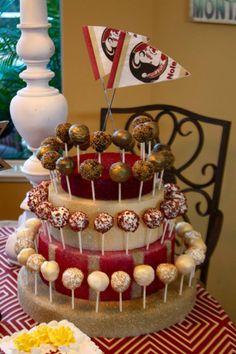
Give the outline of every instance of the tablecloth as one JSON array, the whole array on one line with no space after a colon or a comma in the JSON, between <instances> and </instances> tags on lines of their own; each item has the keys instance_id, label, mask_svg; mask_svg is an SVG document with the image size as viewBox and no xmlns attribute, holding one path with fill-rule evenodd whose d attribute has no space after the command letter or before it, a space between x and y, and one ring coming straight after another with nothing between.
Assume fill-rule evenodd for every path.
<instances>
[{"instance_id":1,"label":"tablecloth","mask_svg":"<svg viewBox=\"0 0 236 354\"><path fill-rule=\"evenodd\" d=\"M167 329L154 333L142 336L117 339L92 338L105 354L167 354L188 354L192 353L199 354L231 354L236 353L236 328L219 303L201 286L197 284L197 298L194 308L184 321ZM0 337L11 334L19 330L31 328L37 323L23 311L19 304L17 296L17 275L20 267L11 265L8 261L5 252L5 244L8 237L15 229L12 227L0 227L0 310L2 315L2 319L0 323Z\"/></svg>"}]
</instances>

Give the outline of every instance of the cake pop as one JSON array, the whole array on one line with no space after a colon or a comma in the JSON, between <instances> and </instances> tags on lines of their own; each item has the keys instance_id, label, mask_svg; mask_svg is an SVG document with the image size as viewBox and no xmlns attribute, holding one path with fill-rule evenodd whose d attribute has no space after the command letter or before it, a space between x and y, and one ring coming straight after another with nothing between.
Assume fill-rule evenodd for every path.
<instances>
[{"instance_id":1,"label":"cake pop","mask_svg":"<svg viewBox=\"0 0 236 354\"><path fill-rule=\"evenodd\" d=\"M160 177L159 180L159 189L161 188L163 180L164 171L165 169L169 169L173 164L175 159L170 149L171 148L166 145L156 144L154 147L152 152L149 157L149 161L151 161L155 166L156 164L156 170L159 170Z\"/></svg>"},{"instance_id":2,"label":"cake pop","mask_svg":"<svg viewBox=\"0 0 236 354\"><path fill-rule=\"evenodd\" d=\"M148 228L147 237L147 242L146 247L147 251L149 249L150 237L151 230L161 226L162 223L164 219L164 216L162 211L157 208L149 208L143 213L142 218L143 221Z\"/></svg>"},{"instance_id":3,"label":"cake pop","mask_svg":"<svg viewBox=\"0 0 236 354\"><path fill-rule=\"evenodd\" d=\"M78 239L79 243L80 253L82 253L82 240L81 235L82 231L86 229L87 228L89 224L89 220L87 214L84 213L80 211L78 211L73 213L72 213L69 218L69 225L73 231L77 232L78 234Z\"/></svg>"},{"instance_id":4,"label":"cake pop","mask_svg":"<svg viewBox=\"0 0 236 354\"><path fill-rule=\"evenodd\" d=\"M80 166L80 173L82 178L87 180L91 181L92 197L93 200L95 200L95 195L94 180L99 178L102 174L103 168L101 164L96 160L92 159L88 159L82 162Z\"/></svg>"},{"instance_id":5,"label":"cake pop","mask_svg":"<svg viewBox=\"0 0 236 354\"><path fill-rule=\"evenodd\" d=\"M57 190L57 186L55 176L53 172L55 170L56 166L56 161L60 158L60 154L58 152L54 151L49 151L43 155L41 161L42 165L44 168L49 170L52 183L53 183L56 193L58 192Z\"/></svg>"},{"instance_id":6,"label":"cake pop","mask_svg":"<svg viewBox=\"0 0 236 354\"><path fill-rule=\"evenodd\" d=\"M47 220L49 219L51 212L51 211L53 207L52 203L48 201L43 201L36 207L35 214L44 222L45 232L48 236L49 240L49 242L52 242L51 235L49 229L48 223Z\"/></svg>"},{"instance_id":7,"label":"cake pop","mask_svg":"<svg viewBox=\"0 0 236 354\"><path fill-rule=\"evenodd\" d=\"M149 265L147 265L141 264L143 265L139 265L135 266L133 273L133 276L137 284L143 287L143 307L145 310L146 306L146 287L148 286L154 281L155 275L154 269Z\"/></svg>"},{"instance_id":8,"label":"cake pop","mask_svg":"<svg viewBox=\"0 0 236 354\"><path fill-rule=\"evenodd\" d=\"M25 236L26 237L21 237L16 239L15 246L15 251L17 255L21 252L20 251L26 248L35 248L35 244L31 237Z\"/></svg>"},{"instance_id":9,"label":"cake pop","mask_svg":"<svg viewBox=\"0 0 236 354\"><path fill-rule=\"evenodd\" d=\"M153 166L150 162L141 160L137 160L133 165L132 167L132 171L135 178L137 178L140 182L139 196L139 200L141 200L143 186L143 182L146 181L150 180L153 176L154 174L154 170Z\"/></svg>"},{"instance_id":10,"label":"cake pop","mask_svg":"<svg viewBox=\"0 0 236 354\"><path fill-rule=\"evenodd\" d=\"M132 140L132 136L128 130L120 129L118 130L116 130L112 135L112 142L121 149L122 155L122 161L124 164L125 160L125 148L131 144Z\"/></svg>"},{"instance_id":11,"label":"cake pop","mask_svg":"<svg viewBox=\"0 0 236 354\"><path fill-rule=\"evenodd\" d=\"M62 282L65 288L70 289L72 294L72 309L76 308L75 307L74 302L74 293L75 289L80 287L84 278L84 274L83 273L80 269L75 267L70 267L72 268L68 268L63 272L62 277Z\"/></svg>"},{"instance_id":12,"label":"cake pop","mask_svg":"<svg viewBox=\"0 0 236 354\"><path fill-rule=\"evenodd\" d=\"M43 278L49 282L49 299L52 304L52 282L56 280L58 278L60 270L59 266L57 262L52 260L53 261L46 261L42 264L40 269L42 274Z\"/></svg>"},{"instance_id":13,"label":"cake pop","mask_svg":"<svg viewBox=\"0 0 236 354\"><path fill-rule=\"evenodd\" d=\"M195 265L190 275L189 282L189 288L191 285L193 277L194 278L196 266L201 264L204 262L206 255L205 256L205 251L202 249L193 247L189 247L185 252L185 254L190 256L193 258Z\"/></svg>"},{"instance_id":14,"label":"cake pop","mask_svg":"<svg viewBox=\"0 0 236 354\"><path fill-rule=\"evenodd\" d=\"M163 233L162 235L161 244L164 242L165 234L170 223L170 220L172 220L176 218L179 214L180 206L178 201L170 199L171 200L166 200L162 201L160 205L160 209L163 213L167 221L166 221ZM172 228L169 233L171 237L173 226L174 228L174 222L172 225Z\"/></svg>"},{"instance_id":15,"label":"cake pop","mask_svg":"<svg viewBox=\"0 0 236 354\"><path fill-rule=\"evenodd\" d=\"M69 136L71 140L76 147L77 151L77 166L78 172L79 174L80 158L80 146L87 143L89 140L90 139L89 135L89 131L88 126L75 124L71 126L69 130Z\"/></svg>"},{"instance_id":16,"label":"cake pop","mask_svg":"<svg viewBox=\"0 0 236 354\"><path fill-rule=\"evenodd\" d=\"M39 230L42 224L41 220L40 220L37 218L30 218L26 220L24 224L25 227L31 229L34 233L38 233Z\"/></svg>"},{"instance_id":17,"label":"cake pop","mask_svg":"<svg viewBox=\"0 0 236 354\"><path fill-rule=\"evenodd\" d=\"M97 215L94 221L94 227L96 231L102 234L102 245L101 249L102 251L102 255L104 255L104 234L110 230L114 224L114 218L110 214L103 212Z\"/></svg>"},{"instance_id":18,"label":"cake pop","mask_svg":"<svg viewBox=\"0 0 236 354\"><path fill-rule=\"evenodd\" d=\"M47 144L49 145L43 145L41 146L37 149L35 154L37 158L41 161L42 158L45 153L55 151L60 152L54 148L54 146Z\"/></svg>"},{"instance_id":19,"label":"cake pop","mask_svg":"<svg viewBox=\"0 0 236 354\"><path fill-rule=\"evenodd\" d=\"M126 210L119 212L117 216L117 226L122 229L125 233L126 237L126 253L128 256L129 242L129 233L131 232L135 232L137 229L139 225L139 217L134 211L130 210Z\"/></svg>"},{"instance_id":20,"label":"cake pop","mask_svg":"<svg viewBox=\"0 0 236 354\"><path fill-rule=\"evenodd\" d=\"M174 281L177 277L178 271L176 266L172 264L166 263L161 263L163 264L159 264L156 270L156 273L161 282L162 282L165 284L164 297L164 303L166 302L167 298L168 284Z\"/></svg>"},{"instance_id":21,"label":"cake pop","mask_svg":"<svg viewBox=\"0 0 236 354\"><path fill-rule=\"evenodd\" d=\"M195 248L200 249L205 253L207 251L207 247L202 238L198 238L200 239L190 239L188 245Z\"/></svg>"},{"instance_id":22,"label":"cake pop","mask_svg":"<svg viewBox=\"0 0 236 354\"><path fill-rule=\"evenodd\" d=\"M36 252L34 248L24 248L18 253L17 258L18 263L22 266L25 267L26 271L26 281L28 285L28 270L26 266L27 262L28 259L30 255L35 254Z\"/></svg>"},{"instance_id":23,"label":"cake pop","mask_svg":"<svg viewBox=\"0 0 236 354\"><path fill-rule=\"evenodd\" d=\"M134 118L131 124L131 129L133 132L133 130L137 125L147 122L152 122L153 120L151 116L143 115L139 115L141 116L136 116L138 117Z\"/></svg>"},{"instance_id":24,"label":"cake pop","mask_svg":"<svg viewBox=\"0 0 236 354\"><path fill-rule=\"evenodd\" d=\"M49 217L49 221L55 228L60 229L61 240L63 247L64 250L65 248L65 244L64 240L63 227L67 225L68 223L70 214L68 209L64 207L53 207L51 210L50 216Z\"/></svg>"},{"instance_id":25,"label":"cake pop","mask_svg":"<svg viewBox=\"0 0 236 354\"><path fill-rule=\"evenodd\" d=\"M62 124L58 124L56 128L56 136L64 143L65 151L65 155L67 158L68 154L68 142L70 142L69 130L71 126L71 124L69 123L60 123Z\"/></svg>"},{"instance_id":26,"label":"cake pop","mask_svg":"<svg viewBox=\"0 0 236 354\"><path fill-rule=\"evenodd\" d=\"M49 145L53 147L53 150L60 152L63 148L64 144L63 144L62 140L55 136L50 136L42 140L40 146Z\"/></svg>"},{"instance_id":27,"label":"cake pop","mask_svg":"<svg viewBox=\"0 0 236 354\"><path fill-rule=\"evenodd\" d=\"M69 178L68 176L73 173L75 164L73 158L71 157L60 157L56 162L56 168L62 175L66 176L67 189L68 189L70 199L72 198L71 191L70 183Z\"/></svg>"},{"instance_id":28,"label":"cake pop","mask_svg":"<svg viewBox=\"0 0 236 354\"><path fill-rule=\"evenodd\" d=\"M119 293L119 309L121 313L122 311L122 293L128 289L130 285L131 281L129 274L123 271L117 271L113 273L111 277L111 286L113 290Z\"/></svg>"},{"instance_id":29,"label":"cake pop","mask_svg":"<svg viewBox=\"0 0 236 354\"><path fill-rule=\"evenodd\" d=\"M121 184L125 182L129 179L131 173L131 169L129 165L125 163L121 162L115 162L117 163L113 163L110 167L109 172L110 177L113 181L118 183L118 200L120 203L121 199Z\"/></svg>"},{"instance_id":30,"label":"cake pop","mask_svg":"<svg viewBox=\"0 0 236 354\"><path fill-rule=\"evenodd\" d=\"M175 230L178 236L181 236L179 237L183 238L184 234L189 231L192 231L193 229L193 227L190 223L182 221L183 222L178 222L175 227Z\"/></svg>"},{"instance_id":31,"label":"cake pop","mask_svg":"<svg viewBox=\"0 0 236 354\"><path fill-rule=\"evenodd\" d=\"M88 275L87 281L90 287L95 291L96 291L96 304L95 309L96 313L97 313L99 309L99 305L100 293L101 292L106 290L109 284L109 278L106 273L99 271L94 271Z\"/></svg>"},{"instance_id":32,"label":"cake pop","mask_svg":"<svg viewBox=\"0 0 236 354\"><path fill-rule=\"evenodd\" d=\"M145 123L141 123L133 128L133 136L137 142L138 141L140 144L140 158L143 160L145 160L145 144L153 139L153 130L151 126L149 125L145 125Z\"/></svg>"},{"instance_id":33,"label":"cake pop","mask_svg":"<svg viewBox=\"0 0 236 354\"><path fill-rule=\"evenodd\" d=\"M193 240L203 239L202 238L202 237L200 233L201 232L196 231L192 229L193 230L186 231L183 236L184 242L185 242L187 246L189 246Z\"/></svg>"},{"instance_id":34,"label":"cake pop","mask_svg":"<svg viewBox=\"0 0 236 354\"><path fill-rule=\"evenodd\" d=\"M27 260L26 265L27 269L34 273L35 285L35 294L37 297L38 293L38 289L37 274L38 274L43 263L44 262L47 260L40 254L35 253L35 254L30 255Z\"/></svg>"},{"instance_id":35,"label":"cake pop","mask_svg":"<svg viewBox=\"0 0 236 354\"><path fill-rule=\"evenodd\" d=\"M175 265L178 271L181 275L180 287L179 291L179 295L182 295L183 286L184 278L185 275L190 275L191 277L191 273L194 271L195 267L195 263L193 257L189 256L191 255L184 254L182 255L181 255L176 258Z\"/></svg>"},{"instance_id":36,"label":"cake pop","mask_svg":"<svg viewBox=\"0 0 236 354\"><path fill-rule=\"evenodd\" d=\"M112 142L112 138L110 134L106 132L102 131L97 131L93 133L90 138L91 140L91 147L98 152L98 162L101 163L101 153L109 147Z\"/></svg>"}]
</instances>

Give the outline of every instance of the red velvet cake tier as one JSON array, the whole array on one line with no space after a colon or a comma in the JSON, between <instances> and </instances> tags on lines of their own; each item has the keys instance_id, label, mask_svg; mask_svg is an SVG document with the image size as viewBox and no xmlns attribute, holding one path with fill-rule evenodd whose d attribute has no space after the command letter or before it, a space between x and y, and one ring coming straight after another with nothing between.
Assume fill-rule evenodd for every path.
<instances>
[{"instance_id":1,"label":"red velvet cake tier","mask_svg":"<svg viewBox=\"0 0 236 354\"><path fill-rule=\"evenodd\" d=\"M112 181L109 175L109 168L113 163L121 161L121 157L119 153L106 153L101 153L101 163L103 167L103 172L102 176L98 179L94 181L95 188L96 194L96 199L103 200L118 200L118 183ZM77 157L73 157L76 165L75 169L73 174L69 176L70 185L72 194L79 197L92 199L91 182L83 179L78 173L77 166ZM129 179L126 182L122 183L122 199L136 198L139 194L140 182L131 175ZM126 153L125 159L127 164L131 167L139 158L137 155ZM81 155L80 159L81 163L87 159L97 159L97 153L86 153ZM152 189L153 182L150 180L144 182L143 187L143 194L149 193ZM62 176L61 181L62 188L68 193L67 185L65 176Z\"/></svg>"},{"instance_id":2,"label":"red velvet cake tier","mask_svg":"<svg viewBox=\"0 0 236 354\"><path fill-rule=\"evenodd\" d=\"M60 273L58 278L55 282L55 289L59 292L71 296L71 291L64 287L61 280L63 272L70 267L77 267L83 271L84 275L84 279L82 284L79 288L75 290L75 296L79 298L95 300L95 296L94 292L89 287L87 283L87 278L88 274L95 270L99 270L105 272L110 277L114 271L122 270L128 273L132 280L131 285L123 294L123 299L130 299L140 297L142 296L142 290L133 279L133 271L135 266L141 264L147 264L153 267L154 271L159 263L173 262L174 252L174 234L169 238L167 234L165 242L162 245L159 240L150 245L149 250L142 248L135 249L127 255L122 251L107 251L102 257L101 252L84 251L81 255L78 249L68 246L64 250L60 242L54 240L50 244L47 236L42 233L39 236L39 253L43 255L47 260L53 260L57 261L60 267ZM101 301L119 300L119 294L114 291L109 284L109 286L105 291L101 293ZM156 292L163 287L163 285L156 276L155 279L151 285L147 287L147 295Z\"/></svg>"}]
</instances>

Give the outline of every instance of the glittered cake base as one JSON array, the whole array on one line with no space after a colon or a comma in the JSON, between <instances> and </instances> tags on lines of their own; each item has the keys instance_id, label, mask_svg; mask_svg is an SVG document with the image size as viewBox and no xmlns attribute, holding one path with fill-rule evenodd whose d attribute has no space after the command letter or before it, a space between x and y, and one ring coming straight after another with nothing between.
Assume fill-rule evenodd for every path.
<instances>
[{"instance_id":1,"label":"glittered cake base","mask_svg":"<svg viewBox=\"0 0 236 354\"><path fill-rule=\"evenodd\" d=\"M71 297L53 291L53 303L49 302L49 287L41 281L40 277L38 277L38 296L34 296L34 275L27 272L24 267L20 271L18 277L18 293L19 301L23 309L27 313L37 322L48 322L52 320L58 320L67 319L72 322L84 332L91 337L105 337L109 338L133 336L155 332L182 321L191 310L195 302L196 292L195 286L189 287L185 283L182 296L178 295L179 287L179 279L174 283L169 285L167 302L163 303L163 290L160 291L147 297L146 310L142 309L142 299L127 300L123 302L123 310L121 314L119 311L119 303L114 301L100 302L99 308L99 312L95 314L95 302L81 299L75 299L75 310L71 310Z\"/></svg>"}]
</instances>

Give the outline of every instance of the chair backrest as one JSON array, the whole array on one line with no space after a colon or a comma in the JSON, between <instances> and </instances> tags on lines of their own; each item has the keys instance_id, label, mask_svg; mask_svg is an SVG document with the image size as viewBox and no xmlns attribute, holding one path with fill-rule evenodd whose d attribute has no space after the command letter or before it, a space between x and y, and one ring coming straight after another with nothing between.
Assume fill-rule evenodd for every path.
<instances>
[{"instance_id":1,"label":"chair backrest","mask_svg":"<svg viewBox=\"0 0 236 354\"><path fill-rule=\"evenodd\" d=\"M204 116L179 107L161 104L124 108L112 108L112 118L115 122L119 120L119 128L129 129L133 120L138 116L143 115L150 117L158 123L160 132L159 138L159 142L170 145L172 151L176 157L180 156L183 161L176 161L170 172L165 174L164 180L175 182L180 185L183 192L187 194L189 208L188 215L184 215L184 220L191 222L190 212L192 208L192 214L200 216L199 220L204 218L205 224L204 231L207 250L206 259L201 268L200 278L203 283L206 284L210 258L215 248L220 235L223 221L223 214L219 209L219 204L225 165L231 122L225 120ZM100 129L105 130L107 126L108 112L108 108L102 108L100 118ZM190 195L194 196L193 201L189 200ZM199 230L197 225L193 225L194 229ZM211 161L207 162L209 152Z\"/></svg>"}]
</instances>

